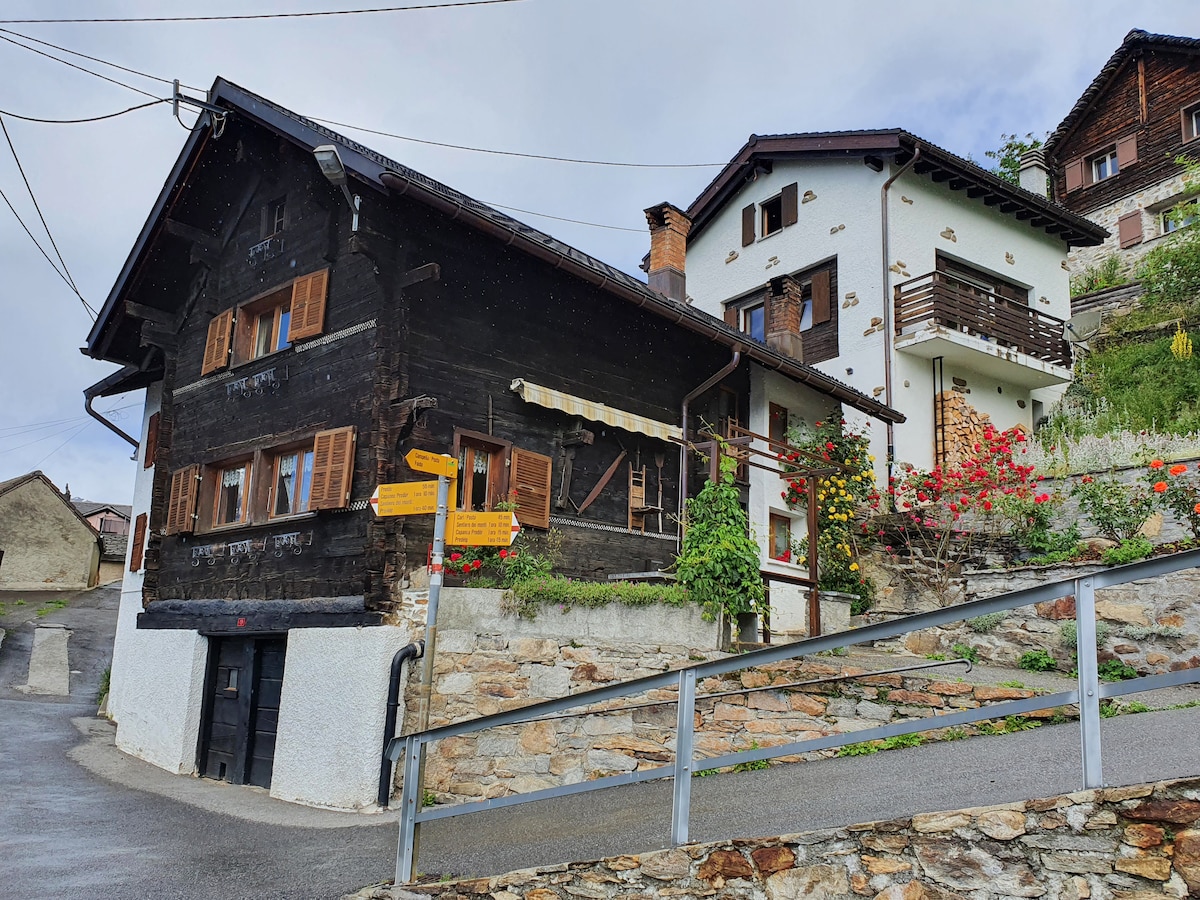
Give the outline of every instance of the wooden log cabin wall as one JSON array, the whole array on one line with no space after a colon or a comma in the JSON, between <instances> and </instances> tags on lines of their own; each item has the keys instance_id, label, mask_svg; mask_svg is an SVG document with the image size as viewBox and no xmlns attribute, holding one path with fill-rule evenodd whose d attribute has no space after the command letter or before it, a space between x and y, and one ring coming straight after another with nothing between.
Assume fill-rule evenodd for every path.
<instances>
[{"instance_id":1,"label":"wooden log cabin wall","mask_svg":"<svg viewBox=\"0 0 1200 900\"><path fill-rule=\"evenodd\" d=\"M675 554L680 445L526 401L510 387L516 378L667 425L677 424L683 397L729 361L730 350L413 201L364 190L361 233L352 235L343 196L323 179L310 154L243 118L232 116L220 141L210 142L191 171L128 303L159 322L142 330L166 357L144 601L220 599L300 600L362 596L368 609L387 610L408 573L425 566L433 516L375 518L365 502L377 484L428 478L408 470L402 455L412 448L464 455L487 471L469 482L467 504L489 509L515 487L512 468L521 459L546 479L532 493L550 498L549 518L532 504L519 514L534 531L555 526L563 535L560 570L587 578L669 564ZM662 534L655 516L646 534L629 532L628 466L646 467L648 489L663 498ZM748 407L747 363L722 385L692 403L700 424ZM621 462L590 505L578 510L619 458ZM312 320L306 334L294 324L302 317ZM149 311L175 305L170 315Z\"/></svg>"}]
</instances>

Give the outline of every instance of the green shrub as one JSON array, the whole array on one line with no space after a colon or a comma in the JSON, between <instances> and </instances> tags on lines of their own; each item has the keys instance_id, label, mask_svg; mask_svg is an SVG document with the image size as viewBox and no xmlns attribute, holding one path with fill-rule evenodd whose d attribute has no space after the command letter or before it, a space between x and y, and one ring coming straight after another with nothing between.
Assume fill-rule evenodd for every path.
<instances>
[{"instance_id":1,"label":"green shrub","mask_svg":"<svg viewBox=\"0 0 1200 900\"><path fill-rule=\"evenodd\" d=\"M1099 679L1107 681L1119 681L1132 679L1138 677L1136 670L1130 665L1119 659L1112 659L1099 663L1098 668Z\"/></svg>"},{"instance_id":2,"label":"green shrub","mask_svg":"<svg viewBox=\"0 0 1200 900\"><path fill-rule=\"evenodd\" d=\"M1057 669L1057 664L1053 656L1043 649L1036 649L1024 653L1020 658L1018 664L1021 669L1031 671L1051 671Z\"/></svg>"},{"instance_id":3,"label":"green shrub","mask_svg":"<svg viewBox=\"0 0 1200 900\"><path fill-rule=\"evenodd\" d=\"M879 752L880 746L873 742L862 742L846 745L840 748L837 755L840 757L851 757L869 755Z\"/></svg>"},{"instance_id":4,"label":"green shrub","mask_svg":"<svg viewBox=\"0 0 1200 900\"><path fill-rule=\"evenodd\" d=\"M967 622L968 627L976 633L988 633L992 631L1002 623L1007 616L1007 612L995 612L968 619Z\"/></svg>"},{"instance_id":5,"label":"green shrub","mask_svg":"<svg viewBox=\"0 0 1200 900\"><path fill-rule=\"evenodd\" d=\"M1154 548L1150 541L1142 536L1137 536L1120 541L1118 546L1106 549L1101 555L1102 561L1109 565L1120 565L1136 561L1150 556Z\"/></svg>"},{"instance_id":6,"label":"green shrub","mask_svg":"<svg viewBox=\"0 0 1200 900\"><path fill-rule=\"evenodd\" d=\"M897 735L885 738L881 742L881 749L886 750L900 749L921 746L924 742L923 738L920 734L912 733L910 734Z\"/></svg>"},{"instance_id":7,"label":"green shrub","mask_svg":"<svg viewBox=\"0 0 1200 900\"><path fill-rule=\"evenodd\" d=\"M1120 257L1116 252L1107 256L1096 265L1088 267L1078 274L1070 279L1070 292L1073 297L1127 283L1129 279L1123 268Z\"/></svg>"},{"instance_id":8,"label":"green shrub","mask_svg":"<svg viewBox=\"0 0 1200 900\"><path fill-rule=\"evenodd\" d=\"M1192 228L1175 232L1169 241L1146 254L1142 259L1135 273L1142 284L1144 292L1143 303L1169 303L1193 301L1200 293L1200 230Z\"/></svg>"},{"instance_id":9,"label":"green shrub","mask_svg":"<svg viewBox=\"0 0 1200 900\"><path fill-rule=\"evenodd\" d=\"M1111 475L1103 478L1085 477L1072 488L1071 494L1078 498L1080 509L1104 537L1119 542L1134 538L1154 510L1154 496L1144 487L1126 485Z\"/></svg>"},{"instance_id":10,"label":"green shrub","mask_svg":"<svg viewBox=\"0 0 1200 900\"><path fill-rule=\"evenodd\" d=\"M734 482L735 460L726 455L722 446L719 462L720 477L708 481L697 496L687 501L687 527L676 566L677 579L687 594L702 606L704 617L710 621L723 613L731 619L742 613L763 613L766 609L765 586L761 575L758 544L749 536L746 514L740 503L739 492Z\"/></svg>"},{"instance_id":11,"label":"green shrub","mask_svg":"<svg viewBox=\"0 0 1200 900\"><path fill-rule=\"evenodd\" d=\"M670 606L682 606L689 602L688 592L682 586L671 584L654 584L643 582L591 582L575 580L559 575L543 575L519 582L513 586L505 603L505 609L527 619L534 619L541 608L557 605L563 613L572 606L599 607L614 603L637 607L659 604Z\"/></svg>"},{"instance_id":12,"label":"green shrub","mask_svg":"<svg viewBox=\"0 0 1200 900\"><path fill-rule=\"evenodd\" d=\"M1180 637L1183 632L1179 627L1168 625L1155 624L1147 626L1134 625L1130 624L1122 627L1122 635L1132 640L1139 641L1155 638L1171 638Z\"/></svg>"},{"instance_id":13,"label":"green shrub","mask_svg":"<svg viewBox=\"0 0 1200 900\"><path fill-rule=\"evenodd\" d=\"M1062 624L1059 629L1060 641L1063 646L1073 649L1077 648L1077 623L1073 620ZM1096 621L1096 644L1098 649L1104 645L1111 633L1111 627L1107 622Z\"/></svg>"},{"instance_id":14,"label":"green shrub","mask_svg":"<svg viewBox=\"0 0 1200 900\"><path fill-rule=\"evenodd\" d=\"M972 663L977 663L979 658L978 651L975 647L965 644L957 643L951 648L951 652L955 655L955 658L967 660Z\"/></svg>"}]
</instances>

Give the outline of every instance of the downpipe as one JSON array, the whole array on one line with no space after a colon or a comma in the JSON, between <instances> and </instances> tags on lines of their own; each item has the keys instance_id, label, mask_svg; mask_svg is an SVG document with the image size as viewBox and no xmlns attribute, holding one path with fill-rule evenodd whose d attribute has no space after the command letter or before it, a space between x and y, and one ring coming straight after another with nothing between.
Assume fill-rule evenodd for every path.
<instances>
[{"instance_id":1,"label":"downpipe","mask_svg":"<svg viewBox=\"0 0 1200 900\"><path fill-rule=\"evenodd\" d=\"M418 640L407 645L396 652L391 663L385 727L383 738L383 753L381 761L377 800L379 808L388 808L390 801L393 771L392 761L387 758L387 749L395 734L399 705L400 685L403 663L423 657L426 641Z\"/></svg>"}]
</instances>

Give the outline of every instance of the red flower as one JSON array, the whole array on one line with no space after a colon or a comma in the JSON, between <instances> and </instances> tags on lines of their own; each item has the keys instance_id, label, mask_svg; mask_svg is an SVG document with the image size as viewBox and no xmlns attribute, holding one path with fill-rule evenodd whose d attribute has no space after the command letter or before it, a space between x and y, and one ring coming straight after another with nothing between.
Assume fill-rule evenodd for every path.
<instances>
[{"instance_id":1,"label":"red flower","mask_svg":"<svg viewBox=\"0 0 1200 900\"><path fill-rule=\"evenodd\" d=\"M1168 490L1168 486L1166 482L1160 481L1154 484L1153 488L1156 493L1162 493Z\"/></svg>"},{"instance_id":2,"label":"red flower","mask_svg":"<svg viewBox=\"0 0 1200 900\"><path fill-rule=\"evenodd\" d=\"M1170 467L1169 474L1173 476L1177 476L1182 474L1187 471L1187 465L1183 464L1177 464Z\"/></svg>"},{"instance_id":3,"label":"red flower","mask_svg":"<svg viewBox=\"0 0 1200 900\"><path fill-rule=\"evenodd\" d=\"M455 552L450 554L449 559L453 562L458 561L461 557L460 553Z\"/></svg>"},{"instance_id":4,"label":"red flower","mask_svg":"<svg viewBox=\"0 0 1200 900\"><path fill-rule=\"evenodd\" d=\"M477 559L473 562L472 566L474 569L478 569L482 567L483 563L481 559Z\"/></svg>"},{"instance_id":5,"label":"red flower","mask_svg":"<svg viewBox=\"0 0 1200 900\"><path fill-rule=\"evenodd\" d=\"M498 552L499 557L502 559L506 558L508 555L508 550L502 547Z\"/></svg>"},{"instance_id":6,"label":"red flower","mask_svg":"<svg viewBox=\"0 0 1200 900\"><path fill-rule=\"evenodd\" d=\"M993 503L989 500L985 500L983 503L983 507L985 511L990 511L993 507Z\"/></svg>"},{"instance_id":7,"label":"red flower","mask_svg":"<svg viewBox=\"0 0 1200 900\"><path fill-rule=\"evenodd\" d=\"M1164 466L1164 462L1160 459L1156 459L1151 461L1149 465L1151 469L1160 469Z\"/></svg>"}]
</instances>

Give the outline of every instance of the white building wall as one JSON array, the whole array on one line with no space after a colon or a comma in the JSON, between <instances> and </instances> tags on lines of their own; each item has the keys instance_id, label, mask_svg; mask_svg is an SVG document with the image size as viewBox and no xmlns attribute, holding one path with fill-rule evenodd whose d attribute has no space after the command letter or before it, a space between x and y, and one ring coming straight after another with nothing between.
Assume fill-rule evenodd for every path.
<instances>
[{"instance_id":1,"label":"white building wall","mask_svg":"<svg viewBox=\"0 0 1200 900\"><path fill-rule=\"evenodd\" d=\"M289 631L270 796L313 806L343 809L362 809L376 802L391 659L408 641L408 628L383 626L357 628L302 628Z\"/></svg>"},{"instance_id":2,"label":"white building wall","mask_svg":"<svg viewBox=\"0 0 1200 900\"><path fill-rule=\"evenodd\" d=\"M129 572L132 549L132 540L127 552L110 677L108 713L117 723L117 748L177 774L194 772L208 640L194 631L138 630L135 623L142 608L142 584L145 571ZM154 469L141 467L150 417L160 409L161 384L148 387L140 438L131 517L149 512Z\"/></svg>"}]
</instances>

